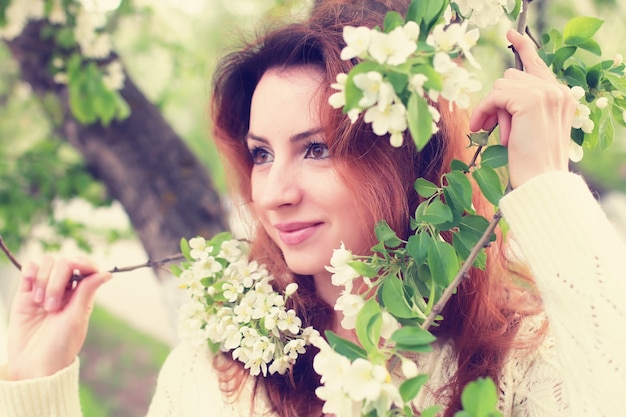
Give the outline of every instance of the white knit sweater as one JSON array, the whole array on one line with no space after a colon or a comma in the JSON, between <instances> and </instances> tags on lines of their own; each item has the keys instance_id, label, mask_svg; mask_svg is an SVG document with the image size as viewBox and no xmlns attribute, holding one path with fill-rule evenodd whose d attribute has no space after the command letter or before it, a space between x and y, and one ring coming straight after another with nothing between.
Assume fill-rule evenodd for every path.
<instances>
[{"instance_id":1,"label":"white knit sweater","mask_svg":"<svg viewBox=\"0 0 626 417\"><path fill-rule=\"evenodd\" d=\"M613 417L626 415L626 302L626 246L613 229L581 178L575 174L554 172L537 177L505 196L501 202L502 211L513 235L534 275L543 300L551 331L543 344L531 354L511 357L504 368L500 388L500 406L504 416L517 417L561 416L576 417ZM248 382L237 402L227 401L220 392L209 351L181 345L173 351L161 370L155 395L147 415L151 417L250 417L252 380ZM71 366L50 377L18 382L2 381L5 367L0 367L0 417L78 417L82 415L78 398L78 359ZM429 392L444 384L454 372L456 364L452 347L446 344L436 346L434 351L416 358L420 373L430 373L429 389L423 390L417 400L422 407L432 404L434 399ZM254 416L269 415L265 397L262 392L255 397ZM521 331L532 331L538 320L526 320Z\"/></svg>"}]
</instances>

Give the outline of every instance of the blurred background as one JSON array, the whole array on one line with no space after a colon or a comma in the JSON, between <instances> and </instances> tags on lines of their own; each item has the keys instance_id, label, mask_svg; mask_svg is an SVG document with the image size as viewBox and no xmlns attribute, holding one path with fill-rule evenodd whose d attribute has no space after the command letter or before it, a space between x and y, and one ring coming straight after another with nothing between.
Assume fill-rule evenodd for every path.
<instances>
[{"instance_id":1,"label":"blurred background","mask_svg":"<svg viewBox=\"0 0 626 417\"><path fill-rule=\"evenodd\" d=\"M212 234L227 229L242 230L238 221L233 219L231 207L237 205L225 195L227 182L210 140L210 128L207 114L211 74L218 58L262 27L305 17L316 2L292 0L47 0L47 7L56 8L54 31L34 19L30 0L11 0L0 9L0 106L0 236L19 261L36 260L43 252L69 256L89 254L105 269L141 264L177 253L180 238ZM157 372L175 341L176 306L182 301L175 279L163 268L142 268L117 275L101 289L82 356L81 393L85 416L137 417L145 414L153 391ZM595 16L606 20L598 35L604 58L611 59L618 53L624 54L626 7L620 0L536 0L531 3L530 26L537 35L551 28L562 29L566 21L577 15ZM584 160L572 168L585 176L616 226L626 235L626 135L619 129L614 144L605 151L586 152ZM72 64L77 33L63 29L69 22L63 8L79 3L94 19L107 19L90 23L99 36L91 44L100 67L119 62L118 72L111 68L108 81L118 86L113 95L97 90L102 82L84 61L78 72ZM483 65L479 73L485 91L512 61L502 35L513 24L505 19L499 26L483 32L475 55ZM17 269L0 253L0 363L4 360L8 310L19 276ZM97 57L99 48L113 53Z\"/></svg>"}]
</instances>

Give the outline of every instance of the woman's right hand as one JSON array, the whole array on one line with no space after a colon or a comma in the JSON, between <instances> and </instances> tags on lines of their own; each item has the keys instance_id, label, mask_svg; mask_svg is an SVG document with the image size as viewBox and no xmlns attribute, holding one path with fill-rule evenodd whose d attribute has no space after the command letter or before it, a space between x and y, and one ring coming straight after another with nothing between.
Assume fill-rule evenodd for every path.
<instances>
[{"instance_id":1,"label":"woman's right hand","mask_svg":"<svg viewBox=\"0 0 626 417\"><path fill-rule=\"evenodd\" d=\"M97 268L91 261L84 259L55 259L51 257L45 257L40 264L28 263L22 266L22 278L11 309L8 332L8 379L19 380L49 376L68 366L74 361L84 342L96 292L99 287L112 276L107 272L98 272ZM72 288L69 284L74 271L85 277Z\"/></svg>"}]
</instances>

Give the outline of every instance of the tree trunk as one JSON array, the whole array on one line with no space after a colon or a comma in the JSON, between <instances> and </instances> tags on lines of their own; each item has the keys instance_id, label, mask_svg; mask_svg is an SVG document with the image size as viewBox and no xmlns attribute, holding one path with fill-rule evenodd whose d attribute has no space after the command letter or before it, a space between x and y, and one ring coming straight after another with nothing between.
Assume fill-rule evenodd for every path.
<instances>
[{"instance_id":1,"label":"tree trunk","mask_svg":"<svg viewBox=\"0 0 626 417\"><path fill-rule=\"evenodd\" d=\"M225 218L219 198L206 169L164 119L159 111L138 89L129 77L121 93L131 108L131 116L122 122L113 121L107 128L99 124L83 125L73 118L68 109L67 90L65 86L55 83L49 71L53 45L49 39L43 39L40 35L42 22L31 22L19 37L7 43L12 53L20 65L22 77L38 95L55 94L63 104L64 110L63 122L59 129L64 136L83 156L92 174L105 184L111 196L123 205L138 236L151 259L156 260L179 252L180 237L188 238L198 235L209 237L227 228Z\"/></svg>"}]
</instances>

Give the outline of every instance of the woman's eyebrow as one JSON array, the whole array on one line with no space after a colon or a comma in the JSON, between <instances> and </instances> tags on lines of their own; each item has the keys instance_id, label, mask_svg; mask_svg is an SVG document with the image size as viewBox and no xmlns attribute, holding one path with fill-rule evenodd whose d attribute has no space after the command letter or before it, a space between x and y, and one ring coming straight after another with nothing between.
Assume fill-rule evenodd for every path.
<instances>
[{"instance_id":1,"label":"woman's eyebrow","mask_svg":"<svg viewBox=\"0 0 626 417\"><path fill-rule=\"evenodd\" d=\"M310 137L318 134L324 130L320 127L316 128L310 130L292 135L289 140L292 143L298 142L306 139ZM269 140L263 137L253 134L255 133L248 132L245 139L250 140L258 141L269 145Z\"/></svg>"}]
</instances>

